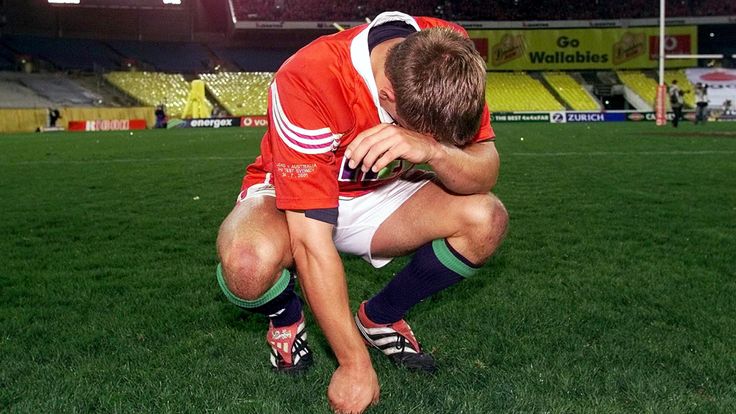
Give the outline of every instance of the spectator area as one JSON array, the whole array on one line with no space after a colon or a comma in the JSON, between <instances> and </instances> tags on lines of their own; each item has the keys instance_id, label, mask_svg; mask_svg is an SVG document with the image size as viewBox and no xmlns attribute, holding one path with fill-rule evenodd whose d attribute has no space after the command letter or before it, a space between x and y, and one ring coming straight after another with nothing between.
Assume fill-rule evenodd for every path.
<instances>
[{"instance_id":1,"label":"spectator area","mask_svg":"<svg viewBox=\"0 0 736 414\"><path fill-rule=\"evenodd\" d=\"M617 71L616 74L624 85L628 87L640 97L649 105L655 107L657 83L653 78L640 71Z\"/></svg>"},{"instance_id":2,"label":"spectator area","mask_svg":"<svg viewBox=\"0 0 736 414\"><path fill-rule=\"evenodd\" d=\"M617 71L616 73L623 84L627 86L638 95L646 102L654 107L655 106L656 92L658 83L653 74L648 74L641 71ZM684 98L685 106L691 108L695 107L694 87L689 81L683 71L679 70L674 70L670 71L665 71L665 83L671 84L672 80L677 79L679 86L685 93Z\"/></svg>"},{"instance_id":3,"label":"spectator area","mask_svg":"<svg viewBox=\"0 0 736 414\"><path fill-rule=\"evenodd\" d=\"M33 61L43 61L60 70L89 72L112 71L124 69L128 63L136 64L140 68L163 72L191 74L208 71L216 59L215 55L204 45L191 42L144 42L120 40L107 41L90 39L57 38L28 35L4 35L0 44L0 69L11 70L15 69L17 56L24 56ZM259 61L273 65L271 71L280 64L268 60L263 61L260 56L256 56Z\"/></svg>"},{"instance_id":4,"label":"spectator area","mask_svg":"<svg viewBox=\"0 0 736 414\"><path fill-rule=\"evenodd\" d=\"M563 110L564 108L539 80L533 78L524 72L492 72L487 75L486 97L491 111L550 111Z\"/></svg>"},{"instance_id":5,"label":"spectator area","mask_svg":"<svg viewBox=\"0 0 736 414\"><path fill-rule=\"evenodd\" d=\"M0 70L13 70L17 67L16 62L16 53L11 50L3 44L0 44Z\"/></svg>"},{"instance_id":6,"label":"spectator area","mask_svg":"<svg viewBox=\"0 0 736 414\"><path fill-rule=\"evenodd\" d=\"M207 74L199 75L204 80L208 90L228 113L234 116L255 115L264 115L267 111L268 87L275 73L269 72L229 72L231 73Z\"/></svg>"},{"instance_id":7,"label":"spectator area","mask_svg":"<svg viewBox=\"0 0 736 414\"><path fill-rule=\"evenodd\" d=\"M413 15L424 16L433 16L455 21L462 20L476 21L481 20L501 21L508 20L576 20L638 18L650 18L658 16L658 7L653 7L651 2L646 0L597 1L579 0L554 0L538 1L500 0L490 3L485 1L469 0L446 1L442 0L406 0L354 1L290 0L232 0L236 19L241 20L299 21L362 21L365 17L372 18L384 10L399 10ZM667 13L669 17L732 15L736 15L736 2L728 0L700 0L694 1L666 0Z\"/></svg>"},{"instance_id":8,"label":"spectator area","mask_svg":"<svg viewBox=\"0 0 736 414\"><path fill-rule=\"evenodd\" d=\"M133 60L153 67L156 71L176 73L194 73L203 72L209 69L211 59L208 49L202 45L197 43L163 42L114 41L108 41L109 46L127 60Z\"/></svg>"},{"instance_id":9,"label":"spectator area","mask_svg":"<svg viewBox=\"0 0 736 414\"><path fill-rule=\"evenodd\" d=\"M557 72L546 72L542 75L547 82L567 104L571 110L586 111L597 111L601 109L601 105L577 80L567 73Z\"/></svg>"},{"instance_id":10,"label":"spectator area","mask_svg":"<svg viewBox=\"0 0 736 414\"><path fill-rule=\"evenodd\" d=\"M292 49L283 50L277 49L234 48L214 48L213 52L220 60L234 64L240 70L246 72L268 72L273 71L280 67L282 63L297 51Z\"/></svg>"},{"instance_id":11,"label":"spectator area","mask_svg":"<svg viewBox=\"0 0 736 414\"><path fill-rule=\"evenodd\" d=\"M167 113L170 117L180 117L185 107L190 90L190 85L181 74L173 74L150 72L112 72L104 76L109 82L145 106L155 106L162 103L166 105ZM213 107L208 101L209 111Z\"/></svg>"},{"instance_id":12,"label":"spectator area","mask_svg":"<svg viewBox=\"0 0 736 414\"><path fill-rule=\"evenodd\" d=\"M208 93L231 115L237 116L266 114L268 87L273 77L273 72L224 72L215 74L201 74L200 78L205 81ZM551 111L564 110L564 105L560 103L540 81L523 72L494 72L487 75L486 98L492 111ZM189 90L189 84L181 75L145 72L115 72L105 75L108 81L145 105L155 106L160 103L166 103L170 116L178 116L184 108ZM573 99L575 109L584 110L583 98L578 96L579 102ZM581 89L581 85L574 83Z\"/></svg>"},{"instance_id":13,"label":"spectator area","mask_svg":"<svg viewBox=\"0 0 736 414\"><path fill-rule=\"evenodd\" d=\"M43 108L55 106L75 107L80 106L94 106L102 99L99 95L85 88L70 78L62 74L29 74L17 72L0 72L0 106L7 108Z\"/></svg>"},{"instance_id":14,"label":"spectator area","mask_svg":"<svg viewBox=\"0 0 736 414\"><path fill-rule=\"evenodd\" d=\"M81 86L70 79L61 75L29 74L19 75L18 81L39 95L58 105L69 106L94 106L102 99L99 95Z\"/></svg>"},{"instance_id":15,"label":"spectator area","mask_svg":"<svg viewBox=\"0 0 736 414\"><path fill-rule=\"evenodd\" d=\"M14 79L8 79L2 78L0 81L0 107L5 108L45 108L53 106L52 102L38 95L30 89L19 83Z\"/></svg>"},{"instance_id":16,"label":"spectator area","mask_svg":"<svg viewBox=\"0 0 736 414\"><path fill-rule=\"evenodd\" d=\"M44 60L52 64L57 68L63 70L72 70L93 71L99 69L114 69L120 67L120 57L111 49L100 41L88 39L74 39L42 37L25 35L7 35L2 38L5 45L17 53Z\"/></svg>"}]
</instances>

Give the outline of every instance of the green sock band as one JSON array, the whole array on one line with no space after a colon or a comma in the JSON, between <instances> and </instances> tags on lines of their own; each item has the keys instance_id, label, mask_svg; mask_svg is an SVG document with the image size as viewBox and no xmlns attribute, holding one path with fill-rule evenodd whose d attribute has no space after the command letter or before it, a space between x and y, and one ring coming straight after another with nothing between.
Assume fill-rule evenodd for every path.
<instances>
[{"instance_id":1,"label":"green sock band","mask_svg":"<svg viewBox=\"0 0 736 414\"><path fill-rule=\"evenodd\" d=\"M470 266L458 258L448 247L444 239L437 239L432 242L432 246L434 253L438 259L444 266L463 277L468 278L477 273L479 269Z\"/></svg>"},{"instance_id":2,"label":"green sock band","mask_svg":"<svg viewBox=\"0 0 736 414\"><path fill-rule=\"evenodd\" d=\"M250 301L242 299L233 294L228 288L223 276L221 263L218 263L217 270L217 276L218 284L228 300L237 306L248 309L256 308L269 302L282 293L287 287L290 281L291 275L289 271L285 269L283 270L281 275L275 284L259 298Z\"/></svg>"}]
</instances>

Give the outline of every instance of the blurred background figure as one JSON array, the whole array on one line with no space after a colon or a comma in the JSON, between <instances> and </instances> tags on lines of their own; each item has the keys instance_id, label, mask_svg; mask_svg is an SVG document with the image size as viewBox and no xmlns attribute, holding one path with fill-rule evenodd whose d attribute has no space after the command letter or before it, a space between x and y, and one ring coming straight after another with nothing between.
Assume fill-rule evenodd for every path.
<instances>
[{"instance_id":1,"label":"blurred background figure","mask_svg":"<svg viewBox=\"0 0 736 414\"><path fill-rule=\"evenodd\" d=\"M679 120L682 119L682 114L684 102L684 93L678 85L678 81L673 79L672 84L669 88L669 94L671 107L674 114L672 122L673 127L678 128Z\"/></svg>"},{"instance_id":2,"label":"blurred background figure","mask_svg":"<svg viewBox=\"0 0 736 414\"><path fill-rule=\"evenodd\" d=\"M699 82L695 86L696 105L695 124L701 123L705 123L707 121L708 113L708 105L707 86Z\"/></svg>"},{"instance_id":3,"label":"blurred background figure","mask_svg":"<svg viewBox=\"0 0 736 414\"><path fill-rule=\"evenodd\" d=\"M161 103L156 106L154 113L155 115L155 128L167 128L167 117L164 103Z\"/></svg>"},{"instance_id":4,"label":"blurred background figure","mask_svg":"<svg viewBox=\"0 0 736 414\"><path fill-rule=\"evenodd\" d=\"M49 108L48 111L48 124L49 128L56 128L57 126L57 121L61 118L62 118L60 111L56 108Z\"/></svg>"}]
</instances>

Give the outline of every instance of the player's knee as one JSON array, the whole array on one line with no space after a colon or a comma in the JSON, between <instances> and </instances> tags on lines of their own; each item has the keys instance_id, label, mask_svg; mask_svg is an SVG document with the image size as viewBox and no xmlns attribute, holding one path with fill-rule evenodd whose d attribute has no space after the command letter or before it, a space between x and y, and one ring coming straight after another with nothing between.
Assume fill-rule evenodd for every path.
<instances>
[{"instance_id":1,"label":"player's knee","mask_svg":"<svg viewBox=\"0 0 736 414\"><path fill-rule=\"evenodd\" d=\"M251 243L245 244L233 243L228 246L220 249L220 254L223 277L231 293L242 300L254 300L258 298L271 287L274 277L281 269L272 248L266 244L257 244Z\"/></svg>"},{"instance_id":2,"label":"player's knee","mask_svg":"<svg viewBox=\"0 0 736 414\"><path fill-rule=\"evenodd\" d=\"M493 250L498 245L505 235L508 222L508 214L506 209L502 202L494 195L490 194L472 196L469 203L467 203L463 212L464 216L464 225L471 231L467 232L480 243L487 244Z\"/></svg>"}]
</instances>

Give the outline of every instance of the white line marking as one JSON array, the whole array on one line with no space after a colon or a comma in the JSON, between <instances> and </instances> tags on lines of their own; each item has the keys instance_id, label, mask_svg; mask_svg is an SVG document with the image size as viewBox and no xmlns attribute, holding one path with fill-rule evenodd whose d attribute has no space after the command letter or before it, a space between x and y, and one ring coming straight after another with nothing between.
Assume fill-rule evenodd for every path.
<instances>
[{"instance_id":1,"label":"white line marking","mask_svg":"<svg viewBox=\"0 0 736 414\"><path fill-rule=\"evenodd\" d=\"M181 162L231 161L241 161L246 162L256 157L259 154L244 154L243 156L233 157L223 157L219 156L203 157L191 157L147 158L129 158L101 160L34 160L10 162L0 161L0 166L27 165L62 165L66 164L75 165L95 164L138 163ZM642 156L653 155L673 155L671 156L683 155L687 156L694 155L735 155L736 151L703 150L701 151L644 151L634 152L612 151L574 152L551 152L547 153L541 152L501 152L501 156L544 157L589 156L623 156L638 155Z\"/></svg>"},{"instance_id":2,"label":"white line marking","mask_svg":"<svg viewBox=\"0 0 736 414\"><path fill-rule=\"evenodd\" d=\"M650 151L628 152L613 151L607 152L602 151L586 152L557 152L545 153L515 152L506 153L500 152L501 156L507 155L516 156L547 157L570 156L592 156L631 155L727 155L736 154L736 151L703 150L704 151Z\"/></svg>"},{"instance_id":3,"label":"white line marking","mask_svg":"<svg viewBox=\"0 0 736 414\"><path fill-rule=\"evenodd\" d=\"M47 164L102 164L125 163L146 163L169 162L218 161L231 161L235 160L244 162L256 156L247 153L246 155L237 157L192 157L170 158L132 158L100 160L35 160L11 162L4 162L0 161L0 165L24 165Z\"/></svg>"}]
</instances>

